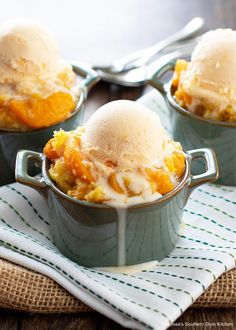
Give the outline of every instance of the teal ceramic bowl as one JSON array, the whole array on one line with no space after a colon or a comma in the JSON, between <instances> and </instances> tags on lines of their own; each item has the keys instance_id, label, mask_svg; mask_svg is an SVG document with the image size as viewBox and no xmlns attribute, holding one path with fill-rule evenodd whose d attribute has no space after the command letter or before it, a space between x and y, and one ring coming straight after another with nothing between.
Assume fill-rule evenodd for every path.
<instances>
[{"instance_id":1,"label":"teal ceramic bowl","mask_svg":"<svg viewBox=\"0 0 236 330\"><path fill-rule=\"evenodd\" d=\"M25 150L18 152L16 164L16 180L21 183L32 187L40 192L46 199L48 204L50 228L55 245L66 256L79 264L89 267L102 267L121 266L138 264L154 260L161 260L172 251L175 246L183 227L182 216L184 207L192 191L197 187L207 182L214 181L218 176L218 166L214 151L207 149L200 149L187 152L186 169L181 181L174 190L156 201L132 206L126 209L117 209L101 204L95 204L77 200L61 192L50 178L48 172L51 163L43 154ZM194 159L203 159L206 163L206 168L204 173L197 175L191 175L191 167ZM28 174L28 164L30 160L41 164L42 178L33 177Z\"/></svg>"},{"instance_id":2,"label":"teal ceramic bowl","mask_svg":"<svg viewBox=\"0 0 236 330\"><path fill-rule=\"evenodd\" d=\"M61 128L65 130L73 130L82 122L84 105L87 95L88 90L99 80L96 72L82 64L77 63L73 65L74 72L78 75L85 78L80 82L79 89L80 96L76 107L70 117L64 121L49 127L41 129L26 132L8 131L0 130L0 186L10 183L15 181L15 161L18 150L23 149L28 149L36 151L42 151L42 149L46 143L52 136L54 131Z\"/></svg>"},{"instance_id":3,"label":"teal ceramic bowl","mask_svg":"<svg viewBox=\"0 0 236 330\"><path fill-rule=\"evenodd\" d=\"M194 114L186 110L177 104L173 96L174 92L170 82L166 84L162 84L160 80L163 75L169 71L173 71L176 62L172 60L168 61L168 56L166 61L159 61L160 65L157 65L155 73L151 77L148 82L162 93L170 113L171 127L174 140L181 142L184 150L194 149L202 147L211 148L215 151L219 165L219 178L216 183L224 185L229 185L236 186L236 123L209 120ZM203 170L203 166L201 162L196 162L193 168L193 171L199 173Z\"/></svg>"}]
</instances>

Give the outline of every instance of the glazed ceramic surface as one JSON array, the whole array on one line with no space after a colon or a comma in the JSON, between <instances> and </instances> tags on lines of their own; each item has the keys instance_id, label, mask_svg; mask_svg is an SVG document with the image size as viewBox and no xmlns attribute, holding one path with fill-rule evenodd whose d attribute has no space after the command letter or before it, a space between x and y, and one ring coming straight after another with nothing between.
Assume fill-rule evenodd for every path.
<instances>
[{"instance_id":1,"label":"glazed ceramic surface","mask_svg":"<svg viewBox=\"0 0 236 330\"><path fill-rule=\"evenodd\" d=\"M228 122L221 122L205 119L186 110L179 106L173 97L173 92L171 88L171 81L167 84L163 85L160 82L160 77L168 71L173 70L175 63L173 61L165 63L162 61L161 66L156 68L156 72L152 76L148 82L162 93L166 102L166 104L170 112L171 130L174 140L181 142L184 150L206 147L212 148L215 152L219 163L219 179L215 182L224 185L236 185L236 123ZM193 171L199 173L204 170L204 165L202 162L198 162L193 166Z\"/></svg>"},{"instance_id":2,"label":"glazed ceramic surface","mask_svg":"<svg viewBox=\"0 0 236 330\"><path fill-rule=\"evenodd\" d=\"M137 264L154 260L161 260L172 251L183 228L182 223L182 215L185 204L192 190L203 183L215 180L218 174L217 163L213 151L206 149L201 149L194 151L190 151L186 163L186 170L181 182L173 191L154 202L132 206L126 209L117 209L101 204L94 204L74 199L61 192L51 180L48 174L50 162L41 154L25 150L18 153L16 168L16 178L19 182L32 186L44 195L48 203L50 226L54 242L61 252L69 258L82 265L92 267L120 266ZM193 159L201 157L207 162L207 170L203 174L192 176L190 170ZM27 168L29 159L42 163L43 178L39 179L29 176Z\"/></svg>"},{"instance_id":3,"label":"glazed ceramic surface","mask_svg":"<svg viewBox=\"0 0 236 330\"><path fill-rule=\"evenodd\" d=\"M173 249L177 241L182 228L182 214L187 192L185 187L169 201L160 204L142 208L134 208L129 210L101 209L90 209L70 203L49 190L48 195L48 201L50 216L51 231L53 236L54 242L62 253L78 263L91 267L97 267L130 265L142 263L153 260L161 260Z\"/></svg>"},{"instance_id":4,"label":"glazed ceramic surface","mask_svg":"<svg viewBox=\"0 0 236 330\"><path fill-rule=\"evenodd\" d=\"M71 116L65 121L49 127L42 129L26 132L2 131L0 129L0 186L10 183L15 181L15 161L17 152L22 149L28 149L36 151L42 151L42 149L49 139L53 136L53 132L61 128L65 130L72 130L82 123L84 108L84 104L87 95L88 89L92 87L98 80L97 74L92 70L78 64L73 66L75 72L79 75L85 76L85 79L81 81L79 89L79 99L76 108ZM37 169L33 169L32 174L37 173Z\"/></svg>"},{"instance_id":5,"label":"glazed ceramic surface","mask_svg":"<svg viewBox=\"0 0 236 330\"><path fill-rule=\"evenodd\" d=\"M176 104L169 90L166 97L166 102L171 110L171 120L173 136L176 141L180 141L184 149L195 148L199 148L200 146L207 147L211 147L216 153L219 165L219 170L220 176L216 183L236 186L236 125L218 125L214 122L209 120L210 121L199 120L197 116L190 116L178 106ZM194 170L199 173L203 167L201 163L195 165Z\"/></svg>"}]
</instances>

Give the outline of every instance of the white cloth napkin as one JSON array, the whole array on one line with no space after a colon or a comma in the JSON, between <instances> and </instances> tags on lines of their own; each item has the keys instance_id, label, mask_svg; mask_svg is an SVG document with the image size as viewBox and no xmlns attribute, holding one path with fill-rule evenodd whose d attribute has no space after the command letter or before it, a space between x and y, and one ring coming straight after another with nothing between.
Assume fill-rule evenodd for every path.
<instances>
[{"instance_id":1,"label":"white cloth napkin","mask_svg":"<svg viewBox=\"0 0 236 330\"><path fill-rule=\"evenodd\" d=\"M166 329L224 272L235 267L236 255L236 187L226 187L210 184L202 186L193 193L186 207L184 214L185 229L173 252L152 269L129 275L98 271L77 265L62 255L54 245L50 234L46 202L37 192L30 188L19 184L0 187L0 256L6 259L46 275L53 279L75 296L96 310L126 327L138 329ZM139 101L161 115L163 122L168 130L168 113L161 96L154 90Z\"/></svg>"}]
</instances>

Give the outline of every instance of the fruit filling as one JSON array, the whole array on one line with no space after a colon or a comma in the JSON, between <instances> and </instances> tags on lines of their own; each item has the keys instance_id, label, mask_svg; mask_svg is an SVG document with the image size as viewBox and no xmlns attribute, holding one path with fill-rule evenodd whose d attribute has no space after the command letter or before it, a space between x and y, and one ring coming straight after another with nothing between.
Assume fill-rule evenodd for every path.
<instances>
[{"instance_id":1,"label":"fruit filling","mask_svg":"<svg viewBox=\"0 0 236 330\"><path fill-rule=\"evenodd\" d=\"M109 203L115 196L120 195L123 199L127 200L138 197L148 192L158 197L171 192L175 188L179 181L185 170L185 155L178 144L175 151L166 155L162 166L143 167L139 167L135 169L121 169L116 165L107 161L106 164L96 164L83 149L81 141L85 132L85 128L80 128L75 131L67 132L61 130L54 133L54 137L50 139L44 148L44 153L51 162L49 173L52 179L63 192L77 199L97 203Z\"/></svg>"}]
</instances>

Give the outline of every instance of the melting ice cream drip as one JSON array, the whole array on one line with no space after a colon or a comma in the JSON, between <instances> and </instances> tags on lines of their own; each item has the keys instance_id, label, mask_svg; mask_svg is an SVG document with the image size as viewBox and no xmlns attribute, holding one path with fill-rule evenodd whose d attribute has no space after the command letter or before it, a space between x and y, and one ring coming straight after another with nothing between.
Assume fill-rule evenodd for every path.
<instances>
[{"instance_id":1,"label":"melting ice cream drip","mask_svg":"<svg viewBox=\"0 0 236 330\"><path fill-rule=\"evenodd\" d=\"M127 212L127 208L115 208L117 215L117 267L99 267L93 268L100 271L101 271L124 274L130 275L128 274L134 274L142 271L151 269L158 265L158 261L157 260L153 260L145 263L137 264L126 266L126 234Z\"/></svg>"}]
</instances>

